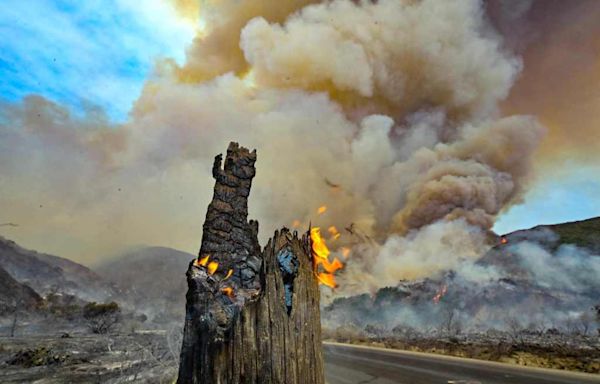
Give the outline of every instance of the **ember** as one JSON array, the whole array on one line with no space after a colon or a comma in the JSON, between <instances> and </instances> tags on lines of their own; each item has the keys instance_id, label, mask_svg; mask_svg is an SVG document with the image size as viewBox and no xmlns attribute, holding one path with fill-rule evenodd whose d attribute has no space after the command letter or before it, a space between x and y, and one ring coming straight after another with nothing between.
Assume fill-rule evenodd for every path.
<instances>
[{"instance_id":1,"label":"ember","mask_svg":"<svg viewBox=\"0 0 600 384\"><path fill-rule=\"evenodd\" d=\"M335 226L330 226L328 229L328 231L331 235L334 238L332 239L337 239L341 236L339 232Z\"/></svg>"},{"instance_id":2,"label":"ember","mask_svg":"<svg viewBox=\"0 0 600 384\"><path fill-rule=\"evenodd\" d=\"M502 237L500 241L501 244L505 244L509 242L508 241L505 237Z\"/></svg>"},{"instance_id":3,"label":"ember","mask_svg":"<svg viewBox=\"0 0 600 384\"><path fill-rule=\"evenodd\" d=\"M327 210L327 206L323 205L318 208L317 212L319 215L325 213Z\"/></svg>"},{"instance_id":4,"label":"ember","mask_svg":"<svg viewBox=\"0 0 600 384\"><path fill-rule=\"evenodd\" d=\"M234 296L234 292L233 288L229 287L223 287L222 289L221 287L221 292L227 296L231 298L235 297Z\"/></svg>"},{"instance_id":5,"label":"ember","mask_svg":"<svg viewBox=\"0 0 600 384\"><path fill-rule=\"evenodd\" d=\"M447 292L447 285L444 284L437 292L435 296L433 298L433 302L437 304L439 303L441 299Z\"/></svg>"},{"instance_id":6,"label":"ember","mask_svg":"<svg viewBox=\"0 0 600 384\"><path fill-rule=\"evenodd\" d=\"M202 259L197 259L194 261L194 265L199 266L206 266L210 257L210 255L208 255L201 258Z\"/></svg>"},{"instance_id":7,"label":"ember","mask_svg":"<svg viewBox=\"0 0 600 384\"><path fill-rule=\"evenodd\" d=\"M347 259L349 256L350 252L350 248L346 247L342 247L341 249L342 255L345 258L343 259Z\"/></svg>"}]
</instances>

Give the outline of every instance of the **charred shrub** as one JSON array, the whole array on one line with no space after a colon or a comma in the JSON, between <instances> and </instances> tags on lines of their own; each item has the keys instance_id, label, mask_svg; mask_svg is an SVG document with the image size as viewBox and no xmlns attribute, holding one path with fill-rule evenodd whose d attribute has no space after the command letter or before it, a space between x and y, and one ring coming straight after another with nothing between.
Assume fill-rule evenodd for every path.
<instances>
[{"instance_id":1,"label":"charred shrub","mask_svg":"<svg viewBox=\"0 0 600 384\"><path fill-rule=\"evenodd\" d=\"M83 309L83 317L86 321L88 327L93 333L100 334L104 334L109 332L118 324L121 319L121 310L117 303L113 302L107 303L100 303L92 302L85 305Z\"/></svg>"}]
</instances>

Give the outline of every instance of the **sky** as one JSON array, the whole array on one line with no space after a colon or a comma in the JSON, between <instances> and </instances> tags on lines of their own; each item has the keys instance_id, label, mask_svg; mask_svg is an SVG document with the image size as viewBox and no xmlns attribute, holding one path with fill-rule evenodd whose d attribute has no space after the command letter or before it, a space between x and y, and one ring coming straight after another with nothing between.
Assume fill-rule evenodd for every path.
<instances>
[{"instance_id":1,"label":"sky","mask_svg":"<svg viewBox=\"0 0 600 384\"><path fill-rule=\"evenodd\" d=\"M171 58L181 65L198 28L196 19L180 17L171 4L158 0L145 0L142 7L139 1L125 0L51 1L47 0L4 0L0 14L0 103L17 104L30 94L39 95L65 107L75 115L83 115L91 109L98 111L116 126L128 120L134 103L139 97L147 79L152 76L157 60ZM542 224L578 220L600 215L600 162L589 148L578 152L580 142L592 142L591 149L600 139L600 128L594 124L587 131L586 138L563 148L553 140L558 136L551 133L546 145L540 152L535 174L528 190L520 200L500 214L493 228L498 234ZM539 39L515 49L524 57L524 71L504 107L505 112L532 113L553 130L569 132L572 114L556 115L549 110L571 111L573 106L589 99L591 107L576 110L578 121L584 121L600 100L598 83L589 81L585 92L578 93L567 86L569 82L578 83L578 79L565 76L555 81L551 78L537 79L541 68L555 69L543 60L555 53L550 46L542 49ZM522 32L537 35L549 27L558 37L575 33L563 25L572 24L563 19L560 25L549 25L534 20L530 26L540 30ZM579 61L592 64L591 68L574 69L572 73L599 73L600 61L595 57ZM569 89L569 103L553 105L557 89ZM575 12L564 15L583 20L586 16ZM544 82L548 88L540 88L536 84ZM507 41L521 38L507 35ZM589 121L595 121L596 116L590 116ZM564 152L564 156L550 156ZM591 50L598 47L590 43Z\"/></svg>"},{"instance_id":2,"label":"sky","mask_svg":"<svg viewBox=\"0 0 600 384\"><path fill-rule=\"evenodd\" d=\"M194 26L177 16L171 6L158 0L145 0L143 7L138 6L139 2L128 0L88 0L84 1L62 0L53 1L43 0L4 0L0 14L0 95L4 101L15 102L30 94L38 94L61 104L67 105L76 112L90 106L101 107L113 122L125 120L133 102L139 95L144 82L152 70L154 62L158 57L169 57L179 61L184 60L185 48L194 36Z\"/></svg>"}]
</instances>

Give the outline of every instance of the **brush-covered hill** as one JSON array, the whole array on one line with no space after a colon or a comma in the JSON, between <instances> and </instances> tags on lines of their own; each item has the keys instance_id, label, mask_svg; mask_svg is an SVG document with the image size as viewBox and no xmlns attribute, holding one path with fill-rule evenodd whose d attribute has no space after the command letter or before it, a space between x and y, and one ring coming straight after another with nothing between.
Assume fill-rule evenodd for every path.
<instances>
[{"instance_id":1,"label":"brush-covered hill","mask_svg":"<svg viewBox=\"0 0 600 384\"><path fill-rule=\"evenodd\" d=\"M506 239L508 243L516 241L520 241L529 240L542 243L548 248L555 249L562 245L572 245L586 249L595 254L600 254L600 217L585 220L549 225L539 225L532 228L513 232L506 234L500 237Z\"/></svg>"},{"instance_id":2,"label":"brush-covered hill","mask_svg":"<svg viewBox=\"0 0 600 384\"><path fill-rule=\"evenodd\" d=\"M104 278L119 287L122 297L131 307L135 307L136 311L143 312L148 316L156 321L167 320L175 318L181 320L185 313L185 297L187 286L185 273L191 260L194 259L194 255L165 247L145 247L121 255L97 267L96 271Z\"/></svg>"},{"instance_id":3,"label":"brush-covered hill","mask_svg":"<svg viewBox=\"0 0 600 384\"><path fill-rule=\"evenodd\" d=\"M13 310L33 309L42 304L43 299L30 287L15 280L5 269L0 266L0 316L5 314Z\"/></svg>"},{"instance_id":4,"label":"brush-covered hill","mask_svg":"<svg viewBox=\"0 0 600 384\"><path fill-rule=\"evenodd\" d=\"M67 259L26 249L20 246L13 241L0 237L0 265L15 280L30 287L41 296L45 296L50 293L63 293L76 296L87 301L104 301L114 297L115 292L109 283L87 267Z\"/></svg>"},{"instance_id":5,"label":"brush-covered hill","mask_svg":"<svg viewBox=\"0 0 600 384\"><path fill-rule=\"evenodd\" d=\"M430 278L417 281L400 281L397 286L382 288L372 295L366 294L336 299L322 310L323 321L326 327L334 327L341 324L350 323L360 326L375 324L386 327L405 325L423 329L433 329L451 315L461 326L478 329L504 328L510 323L519 322L522 326L537 325L560 327L569 327L591 321L594 316L593 307L600 303L600 218L552 225L542 225L496 237L494 246L477 262L466 262L455 269Z\"/></svg>"}]
</instances>

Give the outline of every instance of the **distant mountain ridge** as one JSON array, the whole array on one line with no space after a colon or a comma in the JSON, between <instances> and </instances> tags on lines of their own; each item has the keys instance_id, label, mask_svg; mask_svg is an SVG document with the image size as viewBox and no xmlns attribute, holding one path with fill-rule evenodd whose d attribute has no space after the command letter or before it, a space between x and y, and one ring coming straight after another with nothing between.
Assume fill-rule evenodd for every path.
<instances>
[{"instance_id":1,"label":"distant mountain ridge","mask_svg":"<svg viewBox=\"0 0 600 384\"><path fill-rule=\"evenodd\" d=\"M185 311L185 296L187 289L186 273L189 263L196 257L192 254L165 247L145 247L126 253L99 266L95 269L103 278L120 288L120 298L152 318L183 318Z\"/></svg>"},{"instance_id":2,"label":"distant mountain ridge","mask_svg":"<svg viewBox=\"0 0 600 384\"><path fill-rule=\"evenodd\" d=\"M424 329L435 328L441 320L448 317L448 313L455 313L455 320L471 327L485 326L502 328L509 321L517 320L524 326L531 324L543 324L556 326L582 321L578 318L600 303L600 218L550 225L540 225L529 229L512 232L495 238L496 243L477 263L455 270L450 270L438 276L415 281L401 281L395 286L382 288L373 294L365 294L338 298L322 309L323 325L334 327L341 324L350 323L360 326L371 324L392 327L399 324Z\"/></svg>"},{"instance_id":3,"label":"distant mountain ridge","mask_svg":"<svg viewBox=\"0 0 600 384\"><path fill-rule=\"evenodd\" d=\"M17 281L30 287L40 295L44 296L52 292L60 292L75 295L84 300L91 301L101 301L109 299L115 295L115 291L110 284L89 268L67 259L26 249L12 241L0 236L0 266Z\"/></svg>"},{"instance_id":4,"label":"distant mountain ridge","mask_svg":"<svg viewBox=\"0 0 600 384\"><path fill-rule=\"evenodd\" d=\"M538 240L541 234L547 233L551 238L545 239L548 246L556 247L565 244L571 244L579 247L586 248L593 252L600 252L600 217L590 218L591 219L546 225L540 225L527 229L515 231L501 236L509 240L526 240L530 238Z\"/></svg>"},{"instance_id":5,"label":"distant mountain ridge","mask_svg":"<svg viewBox=\"0 0 600 384\"><path fill-rule=\"evenodd\" d=\"M42 298L30 287L15 280L5 269L0 266L0 315L6 314L6 313L16 309L20 310L25 309L33 309L42 303Z\"/></svg>"}]
</instances>

